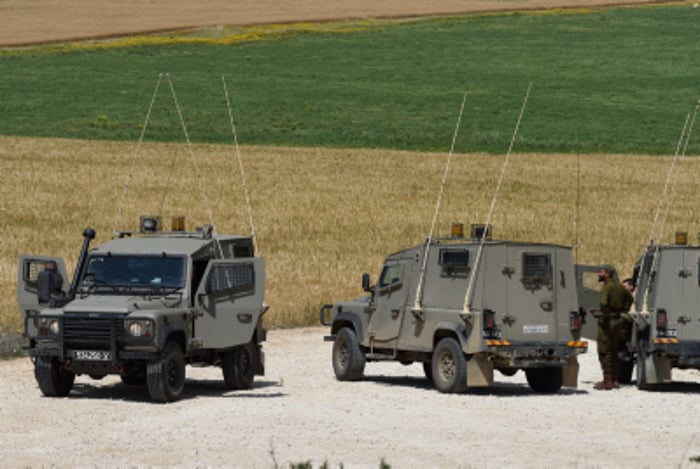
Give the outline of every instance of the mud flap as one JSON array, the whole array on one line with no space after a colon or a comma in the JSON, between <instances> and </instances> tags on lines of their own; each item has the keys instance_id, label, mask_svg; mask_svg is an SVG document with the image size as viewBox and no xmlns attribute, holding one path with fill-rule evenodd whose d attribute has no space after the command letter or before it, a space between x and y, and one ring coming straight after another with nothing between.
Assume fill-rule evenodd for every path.
<instances>
[{"instance_id":1,"label":"mud flap","mask_svg":"<svg viewBox=\"0 0 700 469\"><path fill-rule=\"evenodd\" d=\"M565 366L562 370L563 385L564 387L577 388L579 368L578 360L576 355L575 355L568 358Z\"/></svg>"},{"instance_id":2,"label":"mud flap","mask_svg":"<svg viewBox=\"0 0 700 469\"><path fill-rule=\"evenodd\" d=\"M482 354L475 354L467 362L467 383L468 387L482 387L491 386L493 383L493 365L486 355Z\"/></svg>"},{"instance_id":3,"label":"mud flap","mask_svg":"<svg viewBox=\"0 0 700 469\"><path fill-rule=\"evenodd\" d=\"M670 359L663 357L659 357L655 355L652 355L645 360L646 382L649 384L656 384L660 383L671 382L671 363Z\"/></svg>"}]
</instances>

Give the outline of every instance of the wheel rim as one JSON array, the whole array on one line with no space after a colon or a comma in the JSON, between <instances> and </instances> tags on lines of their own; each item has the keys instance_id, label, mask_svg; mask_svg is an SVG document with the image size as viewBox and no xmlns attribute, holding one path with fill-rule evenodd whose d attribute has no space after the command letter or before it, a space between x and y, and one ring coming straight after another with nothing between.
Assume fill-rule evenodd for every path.
<instances>
[{"instance_id":1,"label":"wheel rim","mask_svg":"<svg viewBox=\"0 0 700 469\"><path fill-rule=\"evenodd\" d=\"M346 369L349 358L348 346L346 341L342 341L338 344L337 353L337 363L340 369Z\"/></svg>"},{"instance_id":2,"label":"wheel rim","mask_svg":"<svg viewBox=\"0 0 700 469\"><path fill-rule=\"evenodd\" d=\"M166 369L166 373L168 385L172 389L179 387L181 378L181 373L178 365L176 360L171 359L167 361Z\"/></svg>"},{"instance_id":3,"label":"wheel rim","mask_svg":"<svg viewBox=\"0 0 700 469\"><path fill-rule=\"evenodd\" d=\"M444 351L440 356L438 362L438 370L441 378L445 381L450 381L454 378L455 374L456 364L455 360L453 356L449 351Z\"/></svg>"}]
</instances>

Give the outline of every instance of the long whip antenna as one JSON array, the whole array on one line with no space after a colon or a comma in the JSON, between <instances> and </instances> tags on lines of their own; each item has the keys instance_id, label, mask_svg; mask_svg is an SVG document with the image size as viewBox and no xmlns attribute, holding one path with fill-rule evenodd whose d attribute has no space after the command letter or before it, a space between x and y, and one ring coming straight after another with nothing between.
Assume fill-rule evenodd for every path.
<instances>
[{"instance_id":1,"label":"long whip antenna","mask_svg":"<svg viewBox=\"0 0 700 469\"><path fill-rule=\"evenodd\" d=\"M530 83L527 88L523 102L503 165L486 220L486 224L481 237L479 246L470 278L469 284L465 296L463 311L464 315L470 313L471 305L471 300L474 283L480 262L487 235L490 230L490 224L501 186L503 181L514 144L520 125L523 116L527 105L530 92L532 87L532 83Z\"/></svg>"},{"instance_id":2,"label":"long whip antenna","mask_svg":"<svg viewBox=\"0 0 700 469\"><path fill-rule=\"evenodd\" d=\"M575 263L578 265L579 261L580 223L580 157L580 153L576 153L576 199L575 222L575 242L574 246L575 252Z\"/></svg>"},{"instance_id":3,"label":"long whip antenna","mask_svg":"<svg viewBox=\"0 0 700 469\"><path fill-rule=\"evenodd\" d=\"M155 100L158 93L159 87L162 80L163 74L161 73L158 78L141 131L139 139L129 163L129 167L127 179L120 198L117 211L115 217L113 231L113 236L117 236L120 218L123 210L124 202L126 198L133 175L133 168L135 161L140 154L140 150L151 115Z\"/></svg>"},{"instance_id":4,"label":"long whip antenna","mask_svg":"<svg viewBox=\"0 0 700 469\"><path fill-rule=\"evenodd\" d=\"M213 213L202 180L202 178L198 163L193 150L191 142L178 100L175 92L173 83L169 74L166 74L173 99L180 121L181 125L186 141L188 150L192 160L196 178L200 192L208 214L210 223L214 233L216 230L216 226L214 222ZM223 253L222 248L217 238L216 244L221 258L223 258Z\"/></svg>"},{"instance_id":5,"label":"long whip antenna","mask_svg":"<svg viewBox=\"0 0 700 469\"><path fill-rule=\"evenodd\" d=\"M689 132L689 124L692 113L687 113L685 121L676 148L673 159L668 171L662 194L659 200L652 225L647 246L652 246L654 241L654 237L656 233L656 227L661 209L663 205L669 185L672 179L676 163L687 132ZM651 286L651 278L648 278L643 297L642 312L648 314L648 299ZM657 260L659 249L659 245L657 242L649 269L650 274L654 271ZM643 262L646 263L647 259L645 255ZM696 110L697 113L697 105Z\"/></svg>"},{"instance_id":6,"label":"long whip antenna","mask_svg":"<svg viewBox=\"0 0 700 469\"><path fill-rule=\"evenodd\" d=\"M422 290L428 255L428 248L433 237L440 207L445 187L456 142L460 127L467 96L467 92L465 90L461 104L458 116L453 134L450 148L442 179L428 238L427 238L422 261L421 268L414 304L414 310L419 311L422 306Z\"/></svg>"},{"instance_id":7,"label":"long whip antenna","mask_svg":"<svg viewBox=\"0 0 700 469\"><path fill-rule=\"evenodd\" d=\"M251 237L253 246L253 252L257 252L257 243L256 232L253 220L252 209L242 159L237 134L226 80L224 75L221 77L225 95L230 122L231 129L234 143L234 148L239 167L239 171L244 192L251 233Z\"/></svg>"}]
</instances>

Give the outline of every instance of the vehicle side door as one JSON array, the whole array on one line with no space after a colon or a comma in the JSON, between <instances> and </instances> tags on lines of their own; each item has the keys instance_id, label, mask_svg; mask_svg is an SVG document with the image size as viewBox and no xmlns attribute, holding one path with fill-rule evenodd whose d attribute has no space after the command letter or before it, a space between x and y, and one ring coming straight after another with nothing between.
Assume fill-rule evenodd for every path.
<instances>
[{"instance_id":1,"label":"vehicle side door","mask_svg":"<svg viewBox=\"0 0 700 469\"><path fill-rule=\"evenodd\" d=\"M62 282L62 287L61 289L64 293L68 291L69 285L65 264L62 258L44 256L28 255L20 255L17 283L17 296L21 311L23 322L28 311L37 311L49 306L45 303L39 304L38 293L38 283L39 275L44 269L47 262L51 261L55 262L57 267L56 272L61 276Z\"/></svg>"},{"instance_id":2,"label":"vehicle side door","mask_svg":"<svg viewBox=\"0 0 700 469\"><path fill-rule=\"evenodd\" d=\"M375 308L370 319L368 329L369 335L374 341L376 346L381 348L382 344L397 340L399 335L405 311L410 281L410 266L407 259L400 259L396 260L387 260L383 268L375 288Z\"/></svg>"},{"instance_id":3,"label":"vehicle side door","mask_svg":"<svg viewBox=\"0 0 700 469\"><path fill-rule=\"evenodd\" d=\"M263 311L265 271L263 258L246 258L242 259L211 260L207 267L194 299L195 308L200 314L195 321L194 336L202 340L203 348L226 348L246 343L251 339L259 318Z\"/></svg>"}]
</instances>

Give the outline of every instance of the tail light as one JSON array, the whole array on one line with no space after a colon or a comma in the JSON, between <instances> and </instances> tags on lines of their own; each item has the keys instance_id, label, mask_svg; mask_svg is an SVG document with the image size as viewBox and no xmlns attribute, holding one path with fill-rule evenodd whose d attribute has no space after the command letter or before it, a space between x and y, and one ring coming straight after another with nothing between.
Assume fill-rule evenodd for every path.
<instances>
[{"instance_id":1,"label":"tail light","mask_svg":"<svg viewBox=\"0 0 700 469\"><path fill-rule=\"evenodd\" d=\"M656 315L656 324L657 332L665 332L667 328L667 313L665 309L658 309Z\"/></svg>"},{"instance_id":2,"label":"tail light","mask_svg":"<svg viewBox=\"0 0 700 469\"><path fill-rule=\"evenodd\" d=\"M581 327L581 318L579 312L580 311L571 311L570 314L570 329L572 332L576 332L580 331Z\"/></svg>"},{"instance_id":3,"label":"tail light","mask_svg":"<svg viewBox=\"0 0 700 469\"><path fill-rule=\"evenodd\" d=\"M484 330L494 330L496 327L495 312L491 310L487 309L483 311L483 326Z\"/></svg>"}]
</instances>

